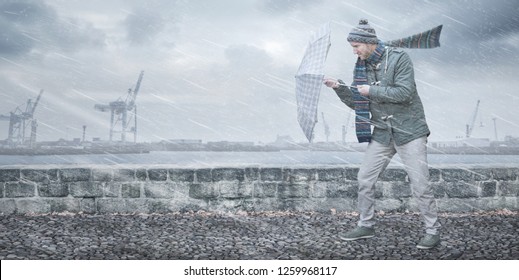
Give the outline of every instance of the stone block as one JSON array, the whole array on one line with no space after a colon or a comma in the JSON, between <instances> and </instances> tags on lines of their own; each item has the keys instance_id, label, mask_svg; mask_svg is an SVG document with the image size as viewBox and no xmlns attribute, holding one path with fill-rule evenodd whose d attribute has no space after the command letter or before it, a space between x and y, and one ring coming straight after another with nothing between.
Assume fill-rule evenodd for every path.
<instances>
[{"instance_id":1,"label":"stone block","mask_svg":"<svg viewBox=\"0 0 519 280\"><path fill-rule=\"evenodd\" d=\"M171 209L171 200L169 199L143 199L146 205L146 207L150 213L167 213L172 212Z\"/></svg>"},{"instance_id":2,"label":"stone block","mask_svg":"<svg viewBox=\"0 0 519 280\"><path fill-rule=\"evenodd\" d=\"M316 181L312 186L311 193L311 197L316 198L322 198L326 197L328 185L331 184L337 184L337 182L329 181Z\"/></svg>"},{"instance_id":3,"label":"stone block","mask_svg":"<svg viewBox=\"0 0 519 280\"><path fill-rule=\"evenodd\" d=\"M310 196L310 186L311 185L302 183L296 184L295 184L282 183L278 185L278 196L282 198L309 198Z\"/></svg>"},{"instance_id":4,"label":"stone block","mask_svg":"<svg viewBox=\"0 0 519 280\"><path fill-rule=\"evenodd\" d=\"M35 195L36 185L35 183L22 181L20 182L11 182L5 183L5 197L9 198L24 197L34 197Z\"/></svg>"},{"instance_id":5,"label":"stone block","mask_svg":"<svg viewBox=\"0 0 519 280\"><path fill-rule=\"evenodd\" d=\"M220 197L229 199L246 198L251 198L253 193L254 187L254 183L245 183L235 180L237 181L222 181L214 183L219 185Z\"/></svg>"},{"instance_id":6,"label":"stone block","mask_svg":"<svg viewBox=\"0 0 519 280\"><path fill-rule=\"evenodd\" d=\"M359 168L346 168L345 171L344 175L346 180L355 181L358 179Z\"/></svg>"},{"instance_id":7,"label":"stone block","mask_svg":"<svg viewBox=\"0 0 519 280\"><path fill-rule=\"evenodd\" d=\"M495 181L492 181L488 182L482 182L481 185L481 196L484 197L492 197L496 196L497 192L496 193L497 187L497 182Z\"/></svg>"},{"instance_id":8,"label":"stone block","mask_svg":"<svg viewBox=\"0 0 519 280\"><path fill-rule=\"evenodd\" d=\"M350 198L325 198L323 199L316 199L312 201L313 207L318 211L323 212L330 213L331 209L335 209L337 211L346 211L351 212L357 210L357 200Z\"/></svg>"},{"instance_id":9,"label":"stone block","mask_svg":"<svg viewBox=\"0 0 519 280\"><path fill-rule=\"evenodd\" d=\"M215 200L208 201L208 208L213 209L210 211L219 212L226 212L249 211L254 211L255 207L255 203L253 200L241 199L217 199Z\"/></svg>"},{"instance_id":10,"label":"stone block","mask_svg":"<svg viewBox=\"0 0 519 280\"><path fill-rule=\"evenodd\" d=\"M505 205L504 201L505 201L503 197L483 197L478 199L474 205L475 209L481 211L491 211L493 210L507 208L503 205Z\"/></svg>"},{"instance_id":11,"label":"stone block","mask_svg":"<svg viewBox=\"0 0 519 280\"><path fill-rule=\"evenodd\" d=\"M491 169L485 168L476 168L470 170L473 172L474 180L477 181L487 181L492 179L493 177L493 173Z\"/></svg>"},{"instance_id":12,"label":"stone block","mask_svg":"<svg viewBox=\"0 0 519 280\"><path fill-rule=\"evenodd\" d=\"M250 199L250 203L249 205L252 209L251 211L263 212L266 211L276 211L280 210L279 203L279 199L277 198L270 197L266 197L264 198L256 198ZM208 205L207 208L210 208L210 205Z\"/></svg>"},{"instance_id":13,"label":"stone block","mask_svg":"<svg viewBox=\"0 0 519 280\"><path fill-rule=\"evenodd\" d=\"M38 184L38 193L40 197L65 197L69 195L68 185L66 183L58 182L50 182L47 184Z\"/></svg>"},{"instance_id":14,"label":"stone block","mask_svg":"<svg viewBox=\"0 0 519 280\"><path fill-rule=\"evenodd\" d=\"M146 208L149 213L163 213L180 212L184 212L193 211L194 212L205 209L199 205L200 200L191 199L182 199L181 200L175 199L139 199L143 201ZM206 207L205 210L209 210Z\"/></svg>"},{"instance_id":15,"label":"stone block","mask_svg":"<svg viewBox=\"0 0 519 280\"><path fill-rule=\"evenodd\" d=\"M91 177L91 170L86 168L75 168L71 169L61 169L60 171L60 175L61 181L66 182L68 182L89 181Z\"/></svg>"},{"instance_id":16,"label":"stone block","mask_svg":"<svg viewBox=\"0 0 519 280\"><path fill-rule=\"evenodd\" d=\"M285 176L284 181L292 183L296 183L314 181L317 179L317 174L315 169L311 168L307 169L302 168L298 168L296 169L289 169L285 170L284 175Z\"/></svg>"},{"instance_id":17,"label":"stone block","mask_svg":"<svg viewBox=\"0 0 519 280\"><path fill-rule=\"evenodd\" d=\"M320 181L329 181L344 182L344 175L345 171L344 168L320 168L318 169L317 170L317 179Z\"/></svg>"},{"instance_id":18,"label":"stone block","mask_svg":"<svg viewBox=\"0 0 519 280\"><path fill-rule=\"evenodd\" d=\"M497 188L498 190L498 192L497 192L499 196L510 196L515 197L519 196L519 184L518 182L500 181Z\"/></svg>"},{"instance_id":19,"label":"stone block","mask_svg":"<svg viewBox=\"0 0 519 280\"><path fill-rule=\"evenodd\" d=\"M149 169L148 172L148 176L150 181L166 181L168 172L167 169Z\"/></svg>"},{"instance_id":20,"label":"stone block","mask_svg":"<svg viewBox=\"0 0 519 280\"><path fill-rule=\"evenodd\" d=\"M96 182L93 184L97 184L99 188L101 188L102 189L103 197L119 197L121 192L121 186L122 184L118 182L117 183L113 182Z\"/></svg>"},{"instance_id":21,"label":"stone block","mask_svg":"<svg viewBox=\"0 0 519 280\"><path fill-rule=\"evenodd\" d=\"M141 183L139 182L135 182L133 183L122 183L121 186L121 197L124 198L137 198L141 197Z\"/></svg>"},{"instance_id":22,"label":"stone block","mask_svg":"<svg viewBox=\"0 0 519 280\"><path fill-rule=\"evenodd\" d=\"M401 200L392 198L387 198L385 199L381 199L376 201L375 204L375 211L400 211L404 209L405 209L405 205Z\"/></svg>"},{"instance_id":23,"label":"stone block","mask_svg":"<svg viewBox=\"0 0 519 280\"><path fill-rule=\"evenodd\" d=\"M504 202L503 203L503 209L515 210L519 210L519 197L503 197Z\"/></svg>"},{"instance_id":24,"label":"stone block","mask_svg":"<svg viewBox=\"0 0 519 280\"><path fill-rule=\"evenodd\" d=\"M243 169L233 168L215 168L211 171L212 173L212 180L213 182L226 181L244 181L245 173Z\"/></svg>"},{"instance_id":25,"label":"stone block","mask_svg":"<svg viewBox=\"0 0 519 280\"><path fill-rule=\"evenodd\" d=\"M354 182L348 181L350 182L342 183L327 183L326 197L331 198L349 198L356 199L358 196L358 186L359 188L358 182Z\"/></svg>"},{"instance_id":26,"label":"stone block","mask_svg":"<svg viewBox=\"0 0 519 280\"><path fill-rule=\"evenodd\" d=\"M144 184L144 196L148 198L173 198L178 196L181 197L185 196L187 193L187 191L183 191L183 189L187 190L192 183L168 182L149 182Z\"/></svg>"},{"instance_id":27,"label":"stone block","mask_svg":"<svg viewBox=\"0 0 519 280\"><path fill-rule=\"evenodd\" d=\"M278 205L279 209L277 210L286 211L296 211L298 212L313 211L312 207L314 206L313 201L305 199L292 197L294 198L292 198L280 199Z\"/></svg>"},{"instance_id":28,"label":"stone block","mask_svg":"<svg viewBox=\"0 0 519 280\"><path fill-rule=\"evenodd\" d=\"M21 178L24 180L39 183L46 181L57 181L58 179L58 169L22 169L21 172Z\"/></svg>"},{"instance_id":29,"label":"stone block","mask_svg":"<svg viewBox=\"0 0 519 280\"><path fill-rule=\"evenodd\" d=\"M396 199L399 198L404 198L411 197L412 195L410 184L409 182L397 181L399 182L395 182L383 184L382 193L383 197Z\"/></svg>"},{"instance_id":30,"label":"stone block","mask_svg":"<svg viewBox=\"0 0 519 280\"><path fill-rule=\"evenodd\" d=\"M379 199L383 198L383 196L384 182L382 182L378 181L375 185L375 189L374 191L375 199Z\"/></svg>"},{"instance_id":31,"label":"stone block","mask_svg":"<svg viewBox=\"0 0 519 280\"><path fill-rule=\"evenodd\" d=\"M105 214L122 213L126 212L126 206L125 199L119 198L102 198L97 200L97 212L101 214Z\"/></svg>"},{"instance_id":32,"label":"stone block","mask_svg":"<svg viewBox=\"0 0 519 280\"><path fill-rule=\"evenodd\" d=\"M274 182L269 182L263 183L255 183L254 186L254 197L258 198L275 197L276 197L277 193L278 183Z\"/></svg>"},{"instance_id":33,"label":"stone block","mask_svg":"<svg viewBox=\"0 0 519 280\"><path fill-rule=\"evenodd\" d=\"M103 195L103 191L102 184L83 181L79 181L81 182L74 182L68 183L70 194L74 197L87 198L98 197L102 197Z\"/></svg>"},{"instance_id":34,"label":"stone block","mask_svg":"<svg viewBox=\"0 0 519 280\"><path fill-rule=\"evenodd\" d=\"M519 168L494 168L496 169L492 169L493 178L494 180L503 181L514 181L518 179L519 173Z\"/></svg>"},{"instance_id":35,"label":"stone block","mask_svg":"<svg viewBox=\"0 0 519 280\"><path fill-rule=\"evenodd\" d=\"M146 199L137 199L127 198L129 199L125 199L125 209L120 213L141 213L146 214L150 213L149 207Z\"/></svg>"},{"instance_id":36,"label":"stone block","mask_svg":"<svg viewBox=\"0 0 519 280\"><path fill-rule=\"evenodd\" d=\"M467 169L442 169L441 171L442 175L442 179L447 182L461 182L459 181L469 182L473 181L474 173L471 171Z\"/></svg>"},{"instance_id":37,"label":"stone block","mask_svg":"<svg viewBox=\"0 0 519 280\"><path fill-rule=\"evenodd\" d=\"M140 169L136 169L135 172L136 179L140 181L144 181L148 180L148 174L147 170L143 168L138 168Z\"/></svg>"},{"instance_id":38,"label":"stone block","mask_svg":"<svg viewBox=\"0 0 519 280\"><path fill-rule=\"evenodd\" d=\"M471 212L475 210L478 210L478 204L476 199L472 198L472 199L450 198L444 198L440 199L436 199L438 211L441 212Z\"/></svg>"},{"instance_id":39,"label":"stone block","mask_svg":"<svg viewBox=\"0 0 519 280\"><path fill-rule=\"evenodd\" d=\"M218 197L219 195L218 185L213 183L191 183L193 184L189 184L189 197L197 199L214 199Z\"/></svg>"},{"instance_id":40,"label":"stone block","mask_svg":"<svg viewBox=\"0 0 519 280\"><path fill-rule=\"evenodd\" d=\"M401 209L396 210L398 211L404 211L406 210L412 212L419 212L419 209L415 199L411 197L409 198L405 198L399 199L402 201L402 205Z\"/></svg>"},{"instance_id":41,"label":"stone block","mask_svg":"<svg viewBox=\"0 0 519 280\"><path fill-rule=\"evenodd\" d=\"M255 181L260 180L260 169L256 167L250 167L244 169L245 175L245 180L251 181Z\"/></svg>"},{"instance_id":42,"label":"stone block","mask_svg":"<svg viewBox=\"0 0 519 280\"><path fill-rule=\"evenodd\" d=\"M97 211L96 203L96 199L94 198L83 198L79 200L80 206L80 211L84 213L91 214L96 213Z\"/></svg>"},{"instance_id":43,"label":"stone block","mask_svg":"<svg viewBox=\"0 0 519 280\"><path fill-rule=\"evenodd\" d=\"M4 215L8 215L13 214L16 212L16 208L15 201L14 199L0 199L0 214Z\"/></svg>"},{"instance_id":44,"label":"stone block","mask_svg":"<svg viewBox=\"0 0 519 280\"><path fill-rule=\"evenodd\" d=\"M92 169L92 177L93 181L111 182L113 179L113 171L110 169L99 169L95 168L97 169Z\"/></svg>"},{"instance_id":45,"label":"stone block","mask_svg":"<svg viewBox=\"0 0 519 280\"><path fill-rule=\"evenodd\" d=\"M279 182L283 181L283 173L281 168L261 168L259 172L260 174L260 180L266 182L272 181Z\"/></svg>"},{"instance_id":46,"label":"stone block","mask_svg":"<svg viewBox=\"0 0 519 280\"><path fill-rule=\"evenodd\" d=\"M168 170L169 176L170 181L187 182L191 183L194 182L194 174L195 174L194 170L190 169L170 169Z\"/></svg>"},{"instance_id":47,"label":"stone block","mask_svg":"<svg viewBox=\"0 0 519 280\"><path fill-rule=\"evenodd\" d=\"M429 171L429 181L432 182L436 182L440 181L441 171L438 169L430 168Z\"/></svg>"},{"instance_id":48,"label":"stone block","mask_svg":"<svg viewBox=\"0 0 519 280\"><path fill-rule=\"evenodd\" d=\"M196 182L201 183L208 182L212 182L211 169L197 169L196 171L195 169L196 181Z\"/></svg>"},{"instance_id":49,"label":"stone block","mask_svg":"<svg viewBox=\"0 0 519 280\"><path fill-rule=\"evenodd\" d=\"M113 180L119 182L131 182L135 181L136 177L136 171L133 169L115 169L113 172Z\"/></svg>"},{"instance_id":50,"label":"stone block","mask_svg":"<svg viewBox=\"0 0 519 280\"><path fill-rule=\"evenodd\" d=\"M20 170L18 169L0 169L0 182L6 182L19 181L20 179Z\"/></svg>"},{"instance_id":51,"label":"stone block","mask_svg":"<svg viewBox=\"0 0 519 280\"><path fill-rule=\"evenodd\" d=\"M97 212L103 214L112 214L116 213L125 214L141 213L145 214L150 213L148 205L148 199L133 199L127 198L129 199L117 198L103 198L97 200Z\"/></svg>"},{"instance_id":52,"label":"stone block","mask_svg":"<svg viewBox=\"0 0 519 280\"><path fill-rule=\"evenodd\" d=\"M433 194L435 198L442 198L446 196L446 189L447 183L443 182L431 182L433 183L429 183L431 188L433 189Z\"/></svg>"},{"instance_id":53,"label":"stone block","mask_svg":"<svg viewBox=\"0 0 519 280\"><path fill-rule=\"evenodd\" d=\"M462 181L458 182L445 183L445 191L448 197L451 198L473 198L478 196L478 186L475 184L466 183Z\"/></svg>"},{"instance_id":54,"label":"stone block","mask_svg":"<svg viewBox=\"0 0 519 280\"><path fill-rule=\"evenodd\" d=\"M52 213L56 213L69 212L76 213L80 211L80 201L79 199L69 198L52 198L54 199L50 199L46 200L48 203L50 207L50 212Z\"/></svg>"},{"instance_id":55,"label":"stone block","mask_svg":"<svg viewBox=\"0 0 519 280\"><path fill-rule=\"evenodd\" d=\"M407 173L404 169L398 169L388 168L383 172L379 178L379 181L388 181L392 182L395 181L400 182L404 182L406 181Z\"/></svg>"},{"instance_id":56,"label":"stone block","mask_svg":"<svg viewBox=\"0 0 519 280\"><path fill-rule=\"evenodd\" d=\"M51 208L49 203L45 200L41 199L35 199L32 198L28 199L16 199L15 201L16 209L16 213L21 214L30 214L37 213L35 214L49 213L51 212Z\"/></svg>"}]
</instances>

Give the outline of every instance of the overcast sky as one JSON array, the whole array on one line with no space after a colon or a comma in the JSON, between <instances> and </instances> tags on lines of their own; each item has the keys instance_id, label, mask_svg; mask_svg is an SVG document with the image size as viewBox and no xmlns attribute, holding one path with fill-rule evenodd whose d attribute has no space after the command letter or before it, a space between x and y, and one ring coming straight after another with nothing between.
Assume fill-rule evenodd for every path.
<instances>
[{"instance_id":1,"label":"overcast sky","mask_svg":"<svg viewBox=\"0 0 519 280\"><path fill-rule=\"evenodd\" d=\"M83 125L87 125L87 138L98 137L108 139L110 114L94 110L94 104L106 104L126 95L128 88L134 87L141 69L145 72L138 98L139 128L138 141L159 141L165 139L200 139L204 141L236 141L273 142L277 135L288 135L297 141L307 141L297 122L294 75L298 68L311 34L327 21L331 22L332 42L324 74L350 82L356 58L346 40L347 34L360 18L367 18L381 40L397 39L443 24L440 48L428 50L408 50L414 64L418 90L424 104L427 119L432 133L430 141L452 140L465 134L465 127L476 107L477 99L482 101L472 137L495 138L492 118L496 118L499 139L509 135L519 137L519 67L519 1L396 1L270 0L177 1L165 0L43 0L0 0L0 114L6 114L36 97L40 89L45 90L35 114L39 122L38 140L55 140L59 138L81 138ZM351 110L341 103L332 90L323 87L319 105L319 116L323 111L331 132L330 141L339 141ZM322 118L315 128L316 142L325 140ZM2 121L0 125L0 139L7 138L8 122ZM355 141L352 117L348 126L347 141Z\"/></svg>"}]
</instances>

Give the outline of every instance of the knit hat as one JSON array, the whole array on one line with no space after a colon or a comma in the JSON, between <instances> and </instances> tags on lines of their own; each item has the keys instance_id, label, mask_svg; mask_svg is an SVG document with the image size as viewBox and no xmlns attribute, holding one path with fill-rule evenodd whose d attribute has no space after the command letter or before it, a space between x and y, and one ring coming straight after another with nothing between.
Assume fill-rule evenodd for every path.
<instances>
[{"instance_id":1,"label":"knit hat","mask_svg":"<svg viewBox=\"0 0 519 280\"><path fill-rule=\"evenodd\" d=\"M358 26L354 27L349 34L347 38L348 43L349 42L356 42L370 44L377 44L378 42L378 38L377 38L375 30L368 24L368 20L366 19L361 19L359 22Z\"/></svg>"}]
</instances>

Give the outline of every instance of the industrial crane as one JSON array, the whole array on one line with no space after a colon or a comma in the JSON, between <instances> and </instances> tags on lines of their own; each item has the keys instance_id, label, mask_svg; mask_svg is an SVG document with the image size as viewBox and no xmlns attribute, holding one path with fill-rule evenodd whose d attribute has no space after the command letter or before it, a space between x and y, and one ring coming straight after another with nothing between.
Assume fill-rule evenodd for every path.
<instances>
[{"instance_id":1,"label":"industrial crane","mask_svg":"<svg viewBox=\"0 0 519 280\"><path fill-rule=\"evenodd\" d=\"M94 108L99 111L104 112L109 111L111 112L109 141L112 142L115 133L120 133L122 143L126 142L126 133L132 133L134 138L132 142L136 143L137 135L137 111L136 98L140 88L144 73L144 71L141 71L134 89L130 88L126 97L125 100L119 99L108 104L95 104ZM115 126L119 123L121 124L121 130L115 130ZM129 126L133 119L135 125L129 129Z\"/></svg>"},{"instance_id":2,"label":"industrial crane","mask_svg":"<svg viewBox=\"0 0 519 280\"><path fill-rule=\"evenodd\" d=\"M9 121L9 128L7 142L10 147L15 147L24 145L28 144L29 147L32 148L36 142L37 122L34 118L34 114L37 106L42 95L44 90L42 88L39 94L33 104L32 99L28 99L25 110L24 112L19 106L13 111L8 115L0 115L0 120ZM27 140L26 134L26 130L30 125L30 135Z\"/></svg>"},{"instance_id":3,"label":"industrial crane","mask_svg":"<svg viewBox=\"0 0 519 280\"><path fill-rule=\"evenodd\" d=\"M480 100L478 100L476 106L476 107L472 115L470 121L469 119L469 124L466 125L466 138L470 138L471 135L474 127L478 111L480 102Z\"/></svg>"}]
</instances>

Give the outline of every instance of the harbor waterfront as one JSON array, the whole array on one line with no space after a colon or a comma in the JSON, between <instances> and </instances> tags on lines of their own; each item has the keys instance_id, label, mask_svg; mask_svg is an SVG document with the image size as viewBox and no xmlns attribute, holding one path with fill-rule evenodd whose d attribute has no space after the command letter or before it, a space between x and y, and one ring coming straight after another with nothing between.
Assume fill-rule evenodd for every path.
<instances>
[{"instance_id":1,"label":"harbor waterfront","mask_svg":"<svg viewBox=\"0 0 519 280\"><path fill-rule=\"evenodd\" d=\"M315 166L338 165L360 165L363 157L363 152L317 151L282 151L273 152L225 152L203 151L152 151L148 153L136 154L93 154L71 155L43 155L33 156L11 155L0 155L0 168L6 168L10 166L33 165L88 165L93 164L100 165L158 165L165 164L180 167L215 167L270 166ZM433 166L454 165L473 165L487 167L503 166L508 167L519 166L519 155L483 155L461 154L428 154L429 164ZM389 165L396 166L402 165L397 154Z\"/></svg>"}]
</instances>

